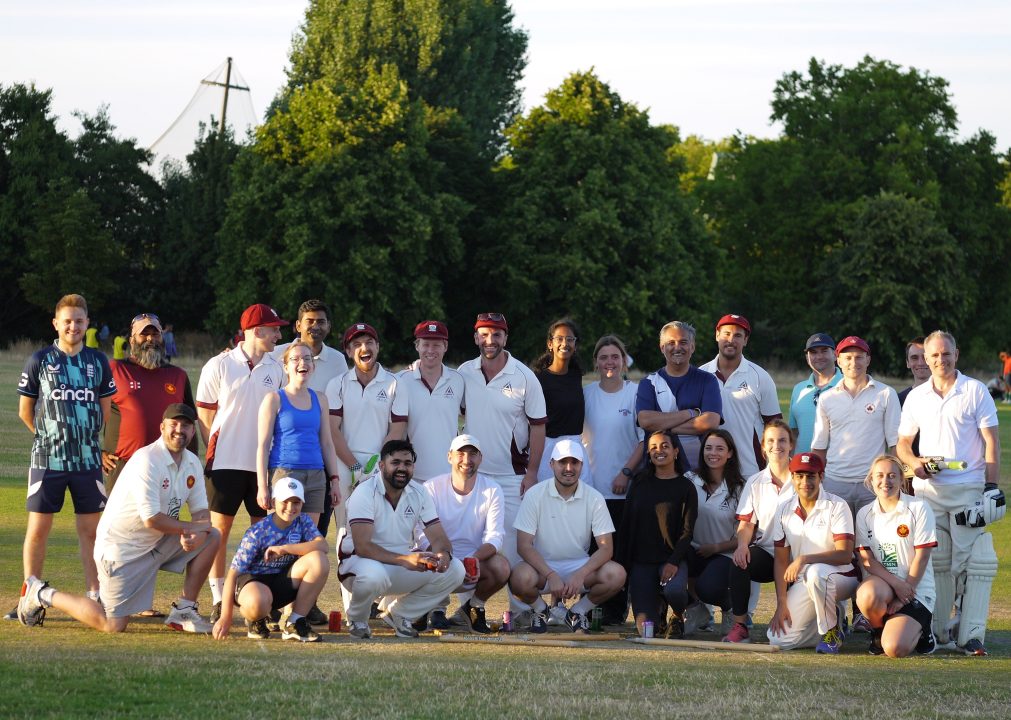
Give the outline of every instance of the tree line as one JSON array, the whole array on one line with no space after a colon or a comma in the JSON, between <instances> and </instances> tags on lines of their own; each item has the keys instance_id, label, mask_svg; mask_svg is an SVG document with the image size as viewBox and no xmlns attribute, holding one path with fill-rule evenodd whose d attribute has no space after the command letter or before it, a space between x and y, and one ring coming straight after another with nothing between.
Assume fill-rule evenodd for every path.
<instances>
[{"instance_id":1,"label":"tree line","mask_svg":"<svg viewBox=\"0 0 1011 720\"><path fill-rule=\"evenodd\" d=\"M771 116L783 129L774 139L735 136L711 142L650 121L649 114L613 91L591 70L572 73L536 107L521 113L519 83L525 66L527 41L505 0L440 0L435 3L313 0L291 48L286 81L253 136L239 141L210 124L183 164L148 172L149 152L118 136L106 109L78 116L83 130L73 139L58 130L50 111L51 91L20 84L0 87L0 288L8 312L0 320L0 341L45 336L53 302L66 291L83 292L97 317L122 326L139 309L154 310L179 328L231 335L244 306L266 300L290 317L304 298L319 297L331 305L335 329L364 318L387 340L386 360L407 360L412 326L428 316L446 320L452 333L451 356L473 355L468 333L477 312L500 309L511 322L510 346L525 360L539 352L549 320L568 315L578 321L585 347L606 331L618 333L647 368L657 358L656 332L670 318L692 320L700 330L700 353L708 353L711 324L726 311L747 315L755 330L748 354L798 363L806 336L817 331L865 336L874 350L876 367L900 371L905 340L942 326L956 334L969 358L984 364L1010 341L1011 223L1009 156L984 129L963 141L946 81L927 72L868 57L850 68L811 59L805 70L785 73L772 90Z\"/></svg>"}]
</instances>

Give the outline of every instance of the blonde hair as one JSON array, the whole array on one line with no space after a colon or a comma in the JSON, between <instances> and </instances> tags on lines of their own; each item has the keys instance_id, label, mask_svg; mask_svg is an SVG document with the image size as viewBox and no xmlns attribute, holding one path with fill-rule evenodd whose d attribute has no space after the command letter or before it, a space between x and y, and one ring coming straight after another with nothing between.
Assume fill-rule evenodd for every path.
<instances>
[{"instance_id":1,"label":"blonde hair","mask_svg":"<svg viewBox=\"0 0 1011 720\"><path fill-rule=\"evenodd\" d=\"M873 492L872 481L872 475L874 466L879 462L886 461L892 463L901 479L905 473L905 467L899 458L893 455L885 453L877 456L871 463L864 481L864 486Z\"/></svg>"},{"instance_id":2,"label":"blonde hair","mask_svg":"<svg viewBox=\"0 0 1011 720\"><path fill-rule=\"evenodd\" d=\"M84 310L86 317L88 314L88 310L85 298L79 294L67 294L62 297L56 305L54 315L58 315L60 310L65 307L71 307L80 308Z\"/></svg>"},{"instance_id":3,"label":"blonde hair","mask_svg":"<svg viewBox=\"0 0 1011 720\"><path fill-rule=\"evenodd\" d=\"M307 343L303 342L300 338L296 338L286 349L282 356L282 365L286 365L292 351L298 347L305 347L310 349L310 359L312 359L314 365L314 358L311 347Z\"/></svg>"}]
</instances>

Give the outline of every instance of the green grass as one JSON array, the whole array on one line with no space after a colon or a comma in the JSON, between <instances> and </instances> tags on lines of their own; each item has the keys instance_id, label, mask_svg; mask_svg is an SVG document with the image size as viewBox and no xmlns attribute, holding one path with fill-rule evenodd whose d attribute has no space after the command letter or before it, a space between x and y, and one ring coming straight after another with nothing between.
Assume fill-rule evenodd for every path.
<instances>
[{"instance_id":1,"label":"green grass","mask_svg":"<svg viewBox=\"0 0 1011 720\"><path fill-rule=\"evenodd\" d=\"M540 717L551 718L678 717L717 718L814 717L865 718L871 706L895 718L952 717L1006 718L1011 697L1007 679L1011 670L1011 521L992 528L1002 567L994 587L987 644L992 656L977 660L948 654L894 661L865 655L866 636L856 636L837 658L816 656L810 651L769 655L649 648L619 642L601 642L575 649L444 645L433 639L402 641L385 635L367 643L352 643L347 636L326 634L318 645L247 640L237 627L227 643L170 632L157 621L135 621L123 636L106 636L86 628L58 612L51 611L44 627L30 630L9 622L0 623L0 716L7 717L377 717ZM0 411L0 611L14 605L21 575L20 549L25 526L24 491L30 435L17 421L15 387L24 355L0 352L0 386L11 389ZM72 512L66 510L56 518L45 575L58 588L76 592L82 589ZM1011 471L1011 410L1001 405L1004 481ZM164 610L179 592L179 578L162 573L155 604ZM335 580L322 595L323 610L340 607ZM765 592L756 620L763 623L772 611ZM183 362L195 383L201 362L192 358ZM792 382L784 381L780 392L785 408ZM211 601L206 588L200 598L206 609ZM490 609L501 613L500 599Z\"/></svg>"}]
</instances>

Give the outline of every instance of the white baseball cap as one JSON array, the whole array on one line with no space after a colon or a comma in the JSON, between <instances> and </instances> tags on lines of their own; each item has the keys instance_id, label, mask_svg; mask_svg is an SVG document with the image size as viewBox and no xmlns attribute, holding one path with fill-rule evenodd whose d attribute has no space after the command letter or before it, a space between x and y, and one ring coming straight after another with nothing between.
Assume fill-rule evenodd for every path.
<instances>
[{"instance_id":1,"label":"white baseball cap","mask_svg":"<svg viewBox=\"0 0 1011 720\"><path fill-rule=\"evenodd\" d=\"M301 482L291 477L279 478L274 484L272 494L274 500L282 501L297 498L304 503L304 490Z\"/></svg>"},{"instance_id":2,"label":"white baseball cap","mask_svg":"<svg viewBox=\"0 0 1011 720\"><path fill-rule=\"evenodd\" d=\"M552 460L558 461L564 458L574 458L580 461L584 461L584 453L581 443L568 439L562 439L557 442L552 452L551 457Z\"/></svg>"},{"instance_id":3,"label":"white baseball cap","mask_svg":"<svg viewBox=\"0 0 1011 720\"><path fill-rule=\"evenodd\" d=\"M453 452L467 446L472 446L481 453L481 448L479 442L475 436L468 434L462 434L455 437L451 443L450 451Z\"/></svg>"}]
</instances>

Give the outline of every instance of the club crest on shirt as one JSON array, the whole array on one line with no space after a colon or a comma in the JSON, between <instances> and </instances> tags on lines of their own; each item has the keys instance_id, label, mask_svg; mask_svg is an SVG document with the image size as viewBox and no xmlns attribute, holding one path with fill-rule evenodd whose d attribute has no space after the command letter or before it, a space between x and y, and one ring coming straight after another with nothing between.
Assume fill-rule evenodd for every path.
<instances>
[{"instance_id":1,"label":"club crest on shirt","mask_svg":"<svg viewBox=\"0 0 1011 720\"><path fill-rule=\"evenodd\" d=\"M631 410L627 408L622 408L618 411L623 417L627 417L633 414Z\"/></svg>"},{"instance_id":2,"label":"club crest on shirt","mask_svg":"<svg viewBox=\"0 0 1011 720\"><path fill-rule=\"evenodd\" d=\"M864 409L867 414L873 414L875 410L875 406L872 404L867 404Z\"/></svg>"},{"instance_id":3,"label":"club crest on shirt","mask_svg":"<svg viewBox=\"0 0 1011 720\"><path fill-rule=\"evenodd\" d=\"M168 478L164 478L162 482L162 489L168 489L170 485L170 482Z\"/></svg>"},{"instance_id":4,"label":"club crest on shirt","mask_svg":"<svg viewBox=\"0 0 1011 720\"><path fill-rule=\"evenodd\" d=\"M298 544L300 540L299 531L293 530L288 533L286 540L288 544Z\"/></svg>"},{"instance_id":5,"label":"club crest on shirt","mask_svg":"<svg viewBox=\"0 0 1011 720\"><path fill-rule=\"evenodd\" d=\"M738 390L745 391L749 389L749 387L746 381L742 381L738 387Z\"/></svg>"},{"instance_id":6,"label":"club crest on shirt","mask_svg":"<svg viewBox=\"0 0 1011 720\"><path fill-rule=\"evenodd\" d=\"M898 555L896 547L892 544L888 543L879 543L879 555L881 564L887 569L894 569L898 567Z\"/></svg>"},{"instance_id":7,"label":"club crest on shirt","mask_svg":"<svg viewBox=\"0 0 1011 720\"><path fill-rule=\"evenodd\" d=\"M176 392L176 385L172 383L164 383L164 389L167 394L174 395Z\"/></svg>"},{"instance_id":8,"label":"club crest on shirt","mask_svg":"<svg viewBox=\"0 0 1011 720\"><path fill-rule=\"evenodd\" d=\"M416 512L410 504L407 504L404 510L404 517L412 517L416 515Z\"/></svg>"},{"instance_id":9,"label":"club crest on shirt","mask_svg":"<svg viewBox=\"0 0 1011 720\"><path fill-rule=\"evenodd\" d=\"M721 506L723 508L728 508L731 506L730 497L728 496L722 501Z\"/></svg>"},{"instance_id":10,"label":"club crest on shirt","mask_svg":"<svg viewBox=\"0 0 1011 720\"><path fill-rule=\"evenodd\" d=\"M453 387L447 387L444 393L444 397L448 398L452 398L455 397L455 394L452 388Z\"/></svg>"},{"instance_id":11,"label":"club crest on shirt","mask_svg":"<svg viewBox=\"0 0 1011 720\"><path fill-rule=\"evenodd\" d=\"M896 533L898 536L903 538L908 537L910 530L908 526L904 524L900 524L897 528Z\"/></svg>"},{"instance_id":12,"label":"club crest on shirt","mask_svg":"<svg viewBox=\"0 0 1011 720\"><path fill-rule=\"evenodd\" d=\"M385 390L386 389L380 389L377 395L376 394L376 399L384 401L388 400L388 396Z\"/></svg>"},{"instance_id":13,"label":"club crest on shirt","mask_svg":"<svg viewBox=\"0 0 1011 720\"><path fill-rule=\"evenodd\" d=\"M188 489L192 489L194 487L195 483L195 478L193 475L189 475L191 476L188 476L186 481L186 485Z\"/></svg>"},{"instance_id":14,"label":"club crest on shirt","mask_svg":"<svg viewBox=\"0 0 1011 720\"><path fill-rule=\"evenodd\" d=\"M266 387L273 387L274 383L271 377L269 376L265 376L263 380L263 385Z\"/></svg>"},{"instance_id":15,"label":"club crest on shirt","mask_svg":"<svg viewBox=\"0 0 1011 720\"><path fill-rule=\"evenodd\" d=\"M95 369L93 363L86 363L86 374L89 379L93 379L95 375Z\"/></svg>"}]
</instances>

